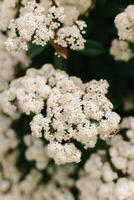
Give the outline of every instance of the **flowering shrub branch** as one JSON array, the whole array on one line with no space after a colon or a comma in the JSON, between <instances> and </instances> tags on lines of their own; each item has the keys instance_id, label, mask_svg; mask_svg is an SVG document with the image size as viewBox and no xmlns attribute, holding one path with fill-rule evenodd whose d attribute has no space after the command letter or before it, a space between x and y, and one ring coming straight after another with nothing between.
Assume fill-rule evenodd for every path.
<instances>
[{"instance_id":1,"label":"flowering shrub branch","mask_svg":"<svg viewBox=\"0 0 134 200\"><path fill-rule=\"evenodd\" d=\"M134 38L134 5L128 5L128 1L86 0L0 0L0 7L0 127L0 200L122 200L134 200L134 111L134 94L133 81L134 73L133 62L134 52L133 48ZM115 39L116 32L113 27L113 18L117 29L118 38ZM90 10L94 11L90 16Z\"/></svg>"}]
</instances>

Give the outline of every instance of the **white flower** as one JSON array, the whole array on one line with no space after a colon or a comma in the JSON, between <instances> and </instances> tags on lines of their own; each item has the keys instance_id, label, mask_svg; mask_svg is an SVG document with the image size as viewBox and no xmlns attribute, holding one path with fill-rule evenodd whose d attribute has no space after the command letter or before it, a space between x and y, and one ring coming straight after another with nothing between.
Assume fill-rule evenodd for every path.
<instances>
[{"instance_id":1,"label":"white flower","mask_svg":"<svg viewBox=\"0 0 134 200\"><path fill-rule=\"evenodd\" d=\"M18 0L4 0L0 2L0 11L1 15L0 16L0 30L5 31L6 31L9 25L11 18L12 20L15 16L17 11L16 6L18 2Z\"/></svg>"},{"instance_id":2,"label":"white flower","mask_svg":"<svg viewBox=\"0 0 134 200\"><path fill-rule=\"evenodd\" d=\"M116 197L117 195L117 199L122 200L130 199L131 200L134 198L134 181L131 181L126 178L123 178L119 179L116 185L115 192Z\"/></svg>"},{"instance_id":3,"label":"white flower","mask_svg":"<svg viewBox=\"0 0 134 200\"><path fill-rule=\"evenodd\" d=\"M42 170L46 168L49 161L48 154L47 156L47 151L44 144L43 143L40 139L38 140L31 136L32 135L27 135L24 137L24 141L27 147L26 152L25 150L25 155L27 159L27 160L31 161L35 161L36 165L36 167L40 170Z\"/></svg>"},{"instance_id":4,"label":"white flower","mask_svg":"<svg viewBox=\"0 0 134 200\"><path fill-rule=\"evenodd\" d=\"M10 81L14 79L16 74L15 73L18 65L24 68L27 67L30 63L30 61L26 54L22 51L21 51L15 56L14 56L7 51L5 47L5 42L7 38L4 34L0 33L0 61L1 59L0 66L0 92L6 89Z\"/></svg>"},{"instance_id":5,"label":"white flower","mask_svg":"<svg viewBox=\"0 0 134 200\"><path fill-rule=\"evenodd\" d=\"M119 61L123 61L127 62L128 61L132 58L134 57L134 54L132 50L129 46L128 42L116 39L115 38L112 42L111 48L110 49L110 53L114 58L115 60Z\"/></svg>"},{"instance_id":6,"label":"white flower","mask_svg":"<svg viewBox=\"0 0 134 200\"><path fill-rule=\"evenodd\" d=\"M64 25L67 26L72 26L78 18L79 16L90 12L94 6L94 0L60 0L56 1L56 2L58 6L62 6L64 8L65 12L65 16ZM41 5L45 8L46 14L47 12L51 5L52 7L52 2L49 0L41 0Z\"/></svg>"},{"instance_id":7,"label":"white flower","mask_svg":"<svg viewBox=\"0 0 134 200\"><path fill-rule=\"evenodd\" d=\"M119 39L126 40L133 43L134 41L134 5L129 5L124 11L116 16L115 21L115 25L118 31Z\"/></svg>"},{"instance_id":8,"label":"white flower","mask_svg":"<svg viewBox=\"0 0 134 200\"><path fill-rule=\"evenodd\" d=\"M129 129L125 131L125 137L129 138L127 139L129 140L125 140L121 135L114 136L110 143L110 148L109 150L112 162L115 167L120 170L124 173L127 173L129 176L134 177L134 145L133 147L134 141L134 129L133 125L134 119L133 117L126 117L128 118L124 118L120 126L121 129Z\"/></svg>"},{"instance_id":9,"label":"white flower","mask_svg":"<svg viewBox=\"0 0 134 200\"><path fill-rule=\"evenodd\" d=\"M68 46L72 49L74 50L79 49L83 49L84 47L84 43L85 45L86 40L84 40L83 35L82 37L81 30L82 32L85 25L81 26L81 23L78 22L78 27L77 25L73 25L72 27L67 26L59 29L59 31L57 33L57 37L54 41L54 42L63 47L68 47Z\"/></svg>"},{"instance_id":10,"label":"white flower","mask_svg":"<svg viewBox=\"0 0 134 200\"><path fill-rule=\"evenodd\" d=\"M52 42L53 41L59 45L63 47L69 47L72 49L80 49L84 48L84 45L85 41L83 37L84 31L83 31L86 26L84 22L76 22L77 25L65 26L63 26L64 21L65 19L65 15L64 8L61 6L56 6L54 5L49 7L47 13L45 13L45 10L42 4L38 3L37 3L33 0L31 1L23 1L23 7L20 8L20 13L18 17L10 21L9 32L9 36L6 42L6 46L8 50L15 54L17 52L21 50L23 50L27 51L28 49L28 43L31 42L37 45L45 46L48 42Z\"/></svg>"},{"instance_id":11,"label":"white flower","mask_svg":"<svg viewBox=\"0 0 134 200\"><path fill-rule=\"evenodd\" d=\"M54 159L56 163L57 164L61 164L75 162L77 163L80 162L81 152L74 146L76 145L71 144L67 144L63 145L59 143L53 142L54 143L50 143L47 148L48 154L50 157L54 158Z\"/></svg>"},{"instance_id":12,"label":"white flower","mask_svg":"<svg viewBox=\"0 0 134 200\"><path fill-rule=\"evenodd\" d=\"M19 111L28 115L33 114L33 118L30 124L32 133L33 136L37 138L44 137L49 143L49 150L51 150L51 156L59 163L68 162L78 162L80 159L80 153L77 148L73 144L73 139L83 144L84 148L93 148L97 141L98 137L105 140L112 134L117 131L120 118L115 112L112 112L113 106L106 96L109 84L104 80L97 81L93 80L88 83L83 84L81 80L75 77L69 77L67 73L59 70L55 70L53 66L45 64L41 69L29 69L26 74L26 75L11 82L10 87L0 95L0 103L2 111L14 118ZM79 155L77 158L73 154L69 161L67 157L69 150ZM56 159L60 160L60 156L64 157L63 161L58 161ZM57 159L55 156L55 150L57 153ZM60 148L62 149L60 154ZM67 150L67 152L63 152Z\"/></svg>"}]
</instances>

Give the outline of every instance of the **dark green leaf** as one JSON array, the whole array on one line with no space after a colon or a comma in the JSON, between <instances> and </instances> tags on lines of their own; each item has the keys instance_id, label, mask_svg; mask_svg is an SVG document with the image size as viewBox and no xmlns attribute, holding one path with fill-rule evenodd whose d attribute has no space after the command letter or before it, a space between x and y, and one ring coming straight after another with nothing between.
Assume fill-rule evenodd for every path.
<instances>
[{"instance_id":1,"label":"dark green leaf","mask_svg":"<svg viewBox=\"0 0 134 200\"><path fill-rule=\"evenodd\" d=\"M98 42L92 40L88 40L85 45L85 48L82 50L77 51L85 55L90 56L97 56L102 54L105 53L105 50L102 45Z\"/></svg>"},{"instance_id":2,"label":"dark green leaf","mask_svg":"<svg viewBox=\"0 0 134 200\"><path fill-rule=\"evenodd\" d=\"M31 59L32 59L37 56L45 50L43 49L45 49L50 45L43 46L45 47L34 45L36 44L30 44L29 47L28 54Z\"/></svg>"}]
</instances>

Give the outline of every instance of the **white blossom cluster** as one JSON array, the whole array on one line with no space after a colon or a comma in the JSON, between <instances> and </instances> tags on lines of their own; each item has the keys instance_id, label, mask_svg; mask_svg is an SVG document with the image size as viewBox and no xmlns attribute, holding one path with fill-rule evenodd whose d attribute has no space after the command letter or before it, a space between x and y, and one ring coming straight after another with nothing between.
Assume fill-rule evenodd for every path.
<instances>
[{"instance_id":1,"label":"white blossom cluster","mask_svg":"<svg viewBox=\"0 0 134 200\"><path fill-rule=\"evenodd\" d=\"M18 140L16 136L16 134L12 128L10 128L10 126L12 122L12 120L8 117L1 113L0 114L0 128L1 126L0 133L0 139L1 143L0 148L0 162L1 162L6 158L6 154L8 154L8 151L16 149L16 148L18 144Z\"/></svg>"},{"instance_id":2,"label":"white blossom cluster","mask_svg":"<svg viewBox=\"0 0 134 200\"><path fill-rule=\"evenodd\" d=\"M52 176L50 181L46 183L42 182L42 180L43 174L33 167L26 175L21 171L17 168L17 164L18 160L21 157L19 148L17 148L17 146L19 142L13 135L14 134L8 133L8 138L5 134L5 139L1 139L2 145L0 148L0 168L1 166L0 175L0 200L8 200L12 199L17 200L30 200L31 198L34 200L61 200L65 199L70 200L74 200L74 198L70 190L70 188L74 185L74 181L68 176L73 172L73 168L71 171L70 167L59 168L53 167L55 168L51 169L50 175Z\"/></svg>"},{"instance_id":3,"label":"white blossom cluster","mask_svg":"<svg viewBox=\"0 0 134 200\"><path fill-rule=\"evenodd\" d=\"M18 0L4 0L0 1L0 14L1 12L0 17L0 30L3 31L7 31L10 21L11 20L15 17L17 11L16 7L18 2L20 1Z\"/></svg>"},{"instance_id":4,"label":"white blossom cluster","mask_svg":"<svg viewBox=\"0 0 134 200\"><path fill-rule=\"evenodd\" d=\"M30 60L25 53L21 51L16 57L15 57L8 52L5 47L5 42L7 38L4 34L0 33L0 92L6 89L10 81L14 79L16 75L16 72L18 68L17 66L22 67L27 67L29 65L30 61Z\"/></svg>"},{"instance_id":5,"label":"white blossom cluster","mask_svg":"<svg viewBox=\"0 0 134 200\"><path fill-rule=\"evenodd\" d=\"M118 31L119 39L125 40L130 42L134 43L134 5L129 5L124 11L116 16L115 21L115 25Z\"/></svg>"},{"instance_id":6,"label":"white blossom cluster","mask_svg":"<svg viewBox=\"0 0 134 200\"><path fill-rule=\"evenodd\" d=\"M7 159L7 161L5 164L8 166L4 166L5 171L4 171L2 176L4 176L3 181L2 179L3 188L1 188L0 193L0 200L6 200L10 199L19 200L24 200L22 199L30 200L31 198L35 200L37 200L40 198L34 198L34 196L36 192L36 187L38 187L39 182L41 179L41 173L36 170L31 170L28 175L25 176L22 181L20 181L22 174L17 170L16 165L17 159L17 155L16 153L12 153ZM10 170L8 173L9 164L12 171ZM9 172L9 177L7 177L7 175ZM12 177L11 175L12 173ZM16 177L16 181L15 179Z\"/></svg>"},{"instance_id":7,"label":"white blossom cluster","mask_svg":"<svg viewBox=\"0 0 134 200\"><path fill-rule=\"evenodd\" d=\"M62 165L58 166L60 165L55 165L51 167L49 167L48 171L51 176L55 182L59 185L63 186L67 188L70 188L75 186L75 181L77 181L73 178L72 177L71 175L74 175L77 165L78 164L74 164L75 163L71 164Z\"/></svg>"},{"instance_id":8,"label":"white blossom cluster","mask_svg":"<svg viewBox=\"0 0 134 200\"><path fill-rule=\"evenodd\" d=\"M74 200L73 194L71 193L70 189L74 186L75 182L70 176L75 171L75 166L64 166L58 167L54 165L47 169L50 177L52 178L47 182L42 181L43 176L42 172L36 169L43 170L47 168L47 164L49 160L46 155L46 151L42 147L42 141L36 139L29 135L24 136L24 140L26 145L25 155L26 155L27 164L30 164L30 160L34 160L36 164L36 167L33 167L25 173L25 171L18 169L18 162L21 158L21 154L20 145L22 145L22 141L19 138L15 132L11 127L12 122L11 118L10 118L5 115L1 113L0 116L0 139L1 143L0 148L0 200L12 200L10 199L19 200L30 200L31 198L34 200L61 200L65 199L70 200ZM20 164L23 165L23 162Z\"/></svg>"},{"instance_id":9,"label":"white blossom cluster","mask_svg":"<svg viewBox=\"0 0 134 200\"><path fill-rule=\"evenodd\" d=\"M124 118L120 126L121 129L126 129L125 134L123 134L127 139L125 140L122 136L118 135L116 137L115 136L111 142L110 154L112 159L112 161L115 166L116 167L124 173L126 173L133 178L134 178L134 117L128 117Z\"/></svg>"},{"instance_id":10,"label":"white blossom cluster","mask_svg":"<svg viewBox=\"0 0 134 200\"><path fill-rule=\"evenodd\" d=\"M22 176L23 178L23 173L17 168L17 164L20 157L20 148L19 150L20 141L15 132L11 127L12 120L8 117L1 113L0 114L0 128L1 126L0 133L0 139L1 143L0 148L0 200L8 200L12 199L16 200L20 200L24 199L29 200L32 198L32 194L38 185L38 184L42 177L40 173L37 170L33 169L32 170L21 182Z\"/></svg>"},{"instance_id":11,"label":"white blossom cluster","mask_svg":"<svg viewBox=\"0 0 134 200\"><path fill-rule=\"evenodd\" d=\"M20 173L16 167L16 162L18 159L19 153L18 149L17 149L20 142L18 138L16 133L12 127L11 129L12 119L8 117L2 113L0 113L0 139L1 143L0 148L0 200L4 199L3 198L3 193L5 193L10 189L12 182L14 185L18 181L20 177Z\"/></svg>"},{"instance_id":12,"label":"white blossom cluster","mask_svg":"<svg viewBox=\"0 0 134 200\"><path fill-rule=\"evenodd\" d=\"M92 154L91 156L84 166L84 170L81 174L81 178L77 180L76 186L80 191L80 195L79 199L81 200L85 199L86 200L128 200L134 200L134 117L129 117L124 119L121 125L121 130L126 129L125 134L116 136L110 141L109 146L108 153L101 151L97 153ZM127 137L128 138L124 138L124 136Z\"/></svg>"},{"instance_id":13,"label":"white blossom cluster","mask_svg":"<svg viewBox=\"0 0 134 200\"><path fill-rule=\"evenodd\" d=\"M84 32L85 33L84 29L86 25L84 21L77 21L71 26L63 26L64 21L65 19L65 15L64 8L60 6L53 5L47 10L47 14L45 14L45 8L39 3L37 3L33 0L26 1L28 0L22 2L22 6L19 11L20 15L16 18L12 19L9 26L10 31L9 32L9 36L6 42L6 46L8 50L15 54L17 52L20 50L24 50L27 51L29 42L31 42L37 45L45 46L48 42L55 43L53 44L58 45L61 47L69 47L72 49L83 49L86 41L83 37Z\"/></svg>"},{"instance_id":14,"label":"white blossom cluster","mask_svg":"<svg viewBox=\"0 0 134 200\"><path fill-rule=\"evenodd\" d=\"M10 126L12 122L12 120L6 116L1 113L0 114L0 128L1 126L0 133L0 139L1 143L0 148L0 199L2 199L2 193L4 193L8 191L11 186L11 182L15 183L14 184L19 180L20 176L20 174L15 165L16 161L18 158L19 153L17 150L18 144L19 146L19 141L15 132ZM11 175L12 173L12 177Z\"/></svg>"},{"instance_id":15,"label":"white blossom cluster","mask_svg":"<svg viewBox=\"0 0 134 200\"><path fill-rule=\"evenodd\" d=\"M27 148L25 152L26 159L29 161L35 161L37 169L41 170L46 169L48 164L49 160L47 153L47 151L44 144L43 145L43 141L39 139L38 140L30 135L26 135L25 137L24 135L24 143L26 144Z\"/></svg>"},{"instance_id":16,"label":"white blossom cluster","mask_svg":"<svg viewBox=\"0 0 134 200\"><path fill-rule=\"evenodd\" d=\"M20 69L29 67L30 61L25 51L28 50L29 42L39 45L44 46L49 42L58 48L65 49L70 48L74 50L84 48L85 40L83 37L86 25L84 21L79 20L80 16L89 12L94 6L94 0L0 0L0 104L0 200L75 200L77 191L79 190L78 200L134 200L134 117L125 118L119 127L120 118L118 114L113 111L113 105L107 97L109 83L105 80L93 80L87 83L83 83L80 79L74 76L69 76L65 71L57 70L50 64L45 64L41 69L29 68L25 75L21 76ZM133 10L133 6L129 6L124 12L124 19L128 18L129 26L123 24L119 24L120 18L116 17L117 28L124 31L123 35L119 33L121 40L114 40L112 44L111 53L117 60L122 60L127 61L134 56L126 41L133 42ZM79 149L83 147L86 149L95 147L98 139L108 140L118 129L120 127L122 135L114 136L108 144L109 148L106 152L102 151L95 153L87 160L83 170L79 171L79 166L73 163L80 162L82 153ZM29 134L29 127L31 130L31 135ZM28 120L31 124L26 124ZM55 160L55 164L51 159Z\"/></svg>"},{"instance_id":17,"label":"white blossom cluster","mask_svg":"<svg viewBox=\"0 0 134 200\"><path fill-rule=\"evenodd\" d=\"M75 186L75 181L71 176L74 172L75 171L75 167L71 165L66 165L62 166L57 166L48 170L51 172L49 172L52 177L52 179L48 184L46 187L42 187L39 192L40 196L40 199L47 200L62 200L64 199L69 200L73 200L75 199L70 189Z\"/></svg>"},{"instance_id":18,"label":"white blossom cluster","mask_svg":"<svg viewBox=\"0 0 134 200\"><path fill-rule=\"evenodd\" d=\"M94 6L94 2L96 1L92 0L56 0L57 5L62 6L64 9L65 13L65 17L64 24L65 26L69 26L73 25L80 15L86 14L84 13L91 11ZM42 6L48 10L52 5L52 1L50 0L41 0L40 2Z\"/></svg>"},{"instance_id":19,"label":"white blossom cluster","mask_svg":"<svg viewBox=\"0 0 134 200\"><path fill-rule=\"evenodd\" d=\"M122 40L116 39L115 38L112 42L110 50L110 54L113 56L116 61L123 61L127 62L128 61L132 58L134 57L134 53L132 49L130 47L128 42Z\"/></svg>"},{"instance_id":20,"label":"white blossom cluster","mask_svg":"<svg viewBox=\"0 0 134 200\"><path fill-rule=\"evenodd\" d=\"M85 148L93 148L97 141L98 137L105 140L117 131L120 118L116 113L112 111L113 107L112 103L108 100L106 96L109 86L106 80L97 81L93 80L88 83L83 84L79 78L73 77L69 77L67 73L59 70L55 70L52 65L46 64L40 69L28 69L26 75L11 82L9 89L5 90L0 96L0 107L3 112L14 118L19 111L28 115L31 114L35 114L30 124L32 132L32 135L38 138L42 137L49 142L47 149L49 156L53 158L57 164L61 164L80 161L81 153L75 146L73 142L75 140L83 144Z\"/></svg>"},{"instance_id":21,"label":"white blossom cluster","mask_svg":"<svg viewBox=\"0 0 134 200\"><path fill-rule=\"evenodd\" d=\"M131 94L129 95L125 98L124 99L123 106L125 111L128 112L133 111L134 109L134 94Z\"/></svg>"},{"instance_id":22,"label":"white blossom cluster","mask_svg":"<svg viewBox=\"0 0 134 200\"><path fill-rule=\"evenodd\" d=\"M116 26L119 38L120 39L114 39L112 42L110 50L110 54L113 56L116 61L122 61L126 62L130 60L130 59L134 57L134 53L131 47L129 45L134 43L134 5L128 5L126 9L122 12L118 14L115 18L115 26Z\"/></svg>"},{"instance_id":23,"label":"white blossom cluster","mask_svg":"<svg viewBox=\"0 0 134 200\"><path fill-rule=\"evenodd\" d=\"M76 185L79 190L80 190L80 194L79 199L81 200L85 199L86 200L132 200L134 199L134 180L130 178L123 176L119 176L117 172L113 170L111 166L108 162L103 160L103 157L98 154L94 154L90 158L85 165L85 169L81 177L77 182Z\"/></svg>"},{"instance_id":24,"label":"white blossom cluster","mask_svg":"<svg viewBox=\"0 0 134 200\"><path fill-rule=\"evenodd\" d=\"M71 200L75 200L73 195L68 188L64 187L58 187L55 183L51 182L45 187L41 187L41 185L36 193L35 191L35 194L34 199L37 200L41 200L39 199L46 200L64 200L62 199Z\"/></svg>"},{"instance_id":25,"label":"white blossom cluster","mask_svg":"<svg viewBox=\"0 0 134 200\"><path fill-rule=\"evenodd\" d=\"M109 148L108 152L104 151L100 151L97 153L92 154L90 158L86 162L83 170L79 171L77 179L73 177L76 167L75 165L66 165L60 166L52 165L47 168L47 171L50 177L50 179L46 182L42 181L42 172L33 167L25 174L17 168L17 162L20 156L20 152L18 146L20 142L15 133L10 128L11 123L11 119L1 113L0 117L0 121L1 129L0 134L1 138L0 157L0 164L1 168L0 173L0 200L6 200L10 199L19 200L24 200L22 199L30 200L31 198L34 200L73 200L75 199L70 189L77 187L80 193L78 199L81 200L85 199L86 200L133 200L134 196L134 170L133 172L134 158L133 156L134 152L133 148L134 140L134 117L125 118L122 122L120 126L121 130L125 130L125 139L124 134L115 136L109 143ZM28 148L32 148L32 145L37 147L33 151L39 152L37 145L40 149L42 142L36 143L36 139L29 135L27 135L23 138ZM36 162L36 166L39 170L37 163L42 162L43 164L43 161L36 159L32 157ZM124 168L124 162L122 162L123 159L127 159L127 167ZM44 163L48 162L48 158L46 156L46 162L44 158ZM39 157L42 154L37 153ZM30 149L26 149L26 155L28 150ZM118 163L116 159L114 159L118 157ZM47 167L43 167L41 170ZM122 153L122 148L124 153Z\"/></svg>"},{"instance_id":26,"label":"white blossom cluster","mask_svg":"<svg viewBox=\"0 0 134 200\"><path fill-rule=\"evenodd\" d=\"M53 169L51 170L51 174L55 174L53 170L55 170L56 174L51 177L50 181L46 183L42 182L42 178L43 174L36 169L31 169L30 172L25 175L17 169L16 165L17 163L18 157L20 156L19 153L18 148L11 153L8 153L5 160L1 162L1 166L2 170L0 172L0 200L9 200L7 199L21 200L25 199L26 200L30 200L31 198L34 200L64 200L62 199L70 200L74 200L73 194L71 193L70 189L74 184L73 180L68 176L72 173L68 167L66 167L57 169ZM63 175L64 175L64 181L62 181L63 179L60 179L62 174Z\"/></svg>"}]
</instances>

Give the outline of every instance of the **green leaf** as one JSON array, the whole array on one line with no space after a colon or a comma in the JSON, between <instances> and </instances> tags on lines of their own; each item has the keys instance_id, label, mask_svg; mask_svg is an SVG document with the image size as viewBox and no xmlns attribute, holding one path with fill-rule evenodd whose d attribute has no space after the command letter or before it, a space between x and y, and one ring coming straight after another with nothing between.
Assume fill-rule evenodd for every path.
<instances>
[{"instance_id":1,"label":"green leaf","mask_svg":"<svg viewBox=\"0 0 134 200\"><path fill-rule=\"evenodd\" d=\"M48 48L49 45L43 46L45 47L34 45L36 44L30 44L29 47L28 54L31 59L32 59L37 56L44 51L44 49Z\"/></svg>"},{"instance_id":2,"label":"green leaf","mask_svg":"<svg viewBox=\"0 0 134 200\"><path fill-rule=\"evenodd\" d=\"M93 40L87 40L86 45L85 43L85 48L82 50L78 50L78 52L80 52L82 54L89 56L97 56L102 54L105 53L105 49L104 48L100 43Z\"/></svg>"}]
</instances>

